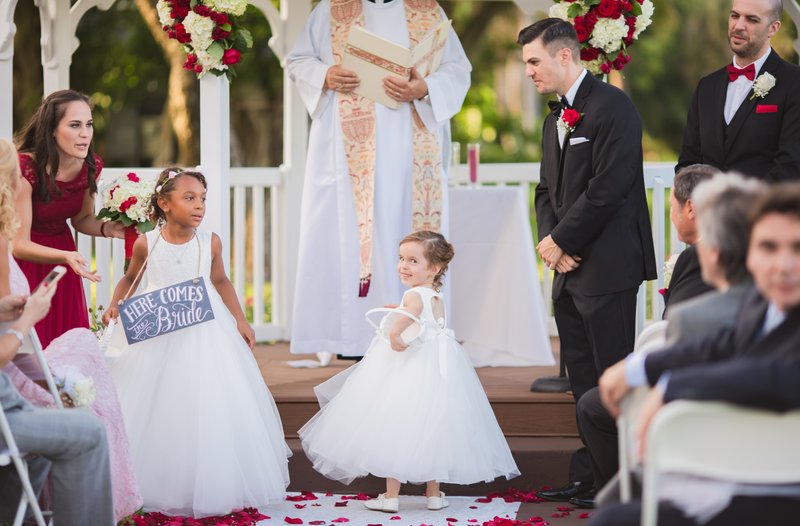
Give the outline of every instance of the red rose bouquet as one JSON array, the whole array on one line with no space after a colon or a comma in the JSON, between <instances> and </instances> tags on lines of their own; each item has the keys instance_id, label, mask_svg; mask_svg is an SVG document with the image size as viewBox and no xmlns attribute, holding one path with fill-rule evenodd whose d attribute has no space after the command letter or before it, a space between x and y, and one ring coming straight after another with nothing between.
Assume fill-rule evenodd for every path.
<instances>
[{"instance_id":1,"label":"red rose bouquet","mask_svg":"<svg viewBox=\"0 0 800 526\"><path fill-rule=\"evenodd\" d=\"M194 71L199 78L209 71L216 75L226 74L230 80L236 75L232 67L241 60L241 52L252 47L253 41L251 33L247 29L237 26L237 17L243 15L248 5L248 0L158 0L157 7L160 22L164 31L171 37L182 44L188 56L183 68Z\"/></svg>"},{"instance_id":2,"label":"red rose bouquet","mask_svg":"<svg viewBox=\"0 0 800 526\"><path fill-rule=\"evenodd\" d=\"M623 70L631 58L627 50L644 30L651 24L654 8L652 0L554 0L555 4L549 10L549 16L569 21L575 27L581 47L581 60L585 68L595 75L607 74L612 70Z\"/></svg>"}]
</instances>

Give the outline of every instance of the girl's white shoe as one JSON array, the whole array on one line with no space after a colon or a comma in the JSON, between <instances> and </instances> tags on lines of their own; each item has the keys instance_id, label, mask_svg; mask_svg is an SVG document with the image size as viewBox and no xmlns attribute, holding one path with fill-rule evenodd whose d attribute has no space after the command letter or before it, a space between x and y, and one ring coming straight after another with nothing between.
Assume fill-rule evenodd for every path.
<instances>
[{"instance_id":1,"label":"girl's white shoe","mask_svg":"<svg viewBox=\"0 0 800 526\"><path fill-rule=\"evenodd\" d=\"M444 492L440 492L438 496L427 496L427 509L435 511L443 509L449 506L449 503L445 500L445 496Z\"/></svg>"},{"instance_id":2,"label":"girl's white shoe","mask_svg":"<svg viewBox=\"0 0 800 526\"><path fill-rule=\"evenodd\" d=\"M399 508L399 501L397 497L393 498L386 498L384 494L380 494L377 498L364 501L365 507L371 510L392 513L396 513ZM430 498L429 500L429 507L430 505Z\"/></svg>"}]
</instances>

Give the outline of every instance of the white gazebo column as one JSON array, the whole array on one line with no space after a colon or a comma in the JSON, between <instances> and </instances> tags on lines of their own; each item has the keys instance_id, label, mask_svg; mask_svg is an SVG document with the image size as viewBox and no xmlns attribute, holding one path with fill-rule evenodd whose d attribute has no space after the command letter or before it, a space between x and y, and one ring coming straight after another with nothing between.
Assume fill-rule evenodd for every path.
<instances>
[{"instance_id":1,"label":"white gazebo column","mask_svg":"<svg viewBox=\"0 0 800 526\"><path fill-rule=\"evenodd\" d=\"M39 7L41 23L41 43L43 74L44 96L59 90L69 88L69 72L73 47L74 34L70 18L70 0L39 0L35 2Z\"/></svg>"},{"instance_id":2,"label":"white gazebo column","mask_svg":"<svg viewBox=\"0 0 800 526\"><path fill-rule=\"evenodd\" d=\"M306 22L311 10L311 0L281 0L281 17L283 21L282 41L283 45L279 56L284 67L284 109L283 120L284 124L283 163L280 168L284 178L279 193L279 206L282 216L278 219L283 227L280 231L280 238L276 244L279 250L279 267L273 269L273 322L285 328L284 338L288 340L291 336L292 312L299 248L300 219L301 201L305 171L309 125L307 112L285 68L285 51L290 49Z\"/></svg>"},{"instance_id":3,"label":"white gazebo column","mask_svg":"<svg viewBox=\"0 0 800 526\"><path fill-rule=\"evenodd\" d=\"M208 195L206 213L202 229L217 232L222 242L225 269L230 272L230 121L229 82L227 77L207 74L200 81L200 165L208 185Z\"/></svg>"},{"instance_id":4,"label":"white gazebo column","mask_svg":"<svg viewBox=\"0 0 800 526\"><path fill-rule=\"evenodd\" d=\"M13 131L13 44L16 27L13 21L17 0L0 0L0 137L11 139Z\"/></svg>"}]
</instances>

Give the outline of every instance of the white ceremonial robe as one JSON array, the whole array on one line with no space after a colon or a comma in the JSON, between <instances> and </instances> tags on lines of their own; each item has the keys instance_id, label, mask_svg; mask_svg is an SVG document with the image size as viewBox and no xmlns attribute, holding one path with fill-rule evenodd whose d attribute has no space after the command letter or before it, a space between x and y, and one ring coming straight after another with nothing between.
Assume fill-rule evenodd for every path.
<instances>
[{"instance_id":1,"label":"white ceremonial robe","mask_svg":"<svg viewBox=\"0 0 800 526\"><path fill-rule=\"evenodd\" d=\"M349 356L363 356L374 333L363 316L369 309L399 302L404 289L397 275L396 267L399 241L412 230L411 209L412 162L413 156L411 112L409 104L402 104L396 111L376 103L376 153L372 277L368 297L359 299L359 243L351 184L343 144L336 92L324 90L326 71L335 64L332 52L329 0L322 0L312 12L292 51L287 57L287 68L312 118L302 202L299 257L293 309L291 352L297 354L327 352ZM442 233L446 235L448 230L447 197L447 174L451 155L449 119L459 111L470 84L471 66L455 33L451 28L439 70L425 78L430 95L429 100L413 102L427 128L438 131L442 155L443 179ZM408 47L409 40L405 9L401 0L381 5L362 0L366 28L384 38Z\"/></svg>"}]
</instances>

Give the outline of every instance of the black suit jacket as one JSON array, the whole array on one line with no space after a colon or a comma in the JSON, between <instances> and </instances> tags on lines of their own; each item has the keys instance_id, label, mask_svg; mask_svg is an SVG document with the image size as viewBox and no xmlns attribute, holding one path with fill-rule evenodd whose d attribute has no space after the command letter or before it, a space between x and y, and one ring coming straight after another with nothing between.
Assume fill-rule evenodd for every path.
<instances>
[{"instance_id":1,"label":"black suit jacket","mask_svg":"<svg viewBox=\"0 0 800 526\"><path fill-rule=\"evenodd\" d=\"M769 181L796 179L800 178L800 68L781 59L772 49L759 74L767 72L776 77L776 84L764 98L750 98L753 92L749 93L728 125L724 119L724 109L729 81L725 67L700 80L695 92L688 115L681 151L676 169L695 163L711 164L723 171L735 171Z\"/></svg>"},{"instance_id":2,"label":"black suit jacket","mask_svg":"<svg viewBox=\"0 0 800 526\"><path fill-rule=\"evenodd\" d=\"M747 356L766 357L783 360L794 359L800 355L800 306L788 312L784 321L763 338L759 338L768 304L753 286L746 295L736 324L700 338L681 341L665 349L648 355L645 359L645 368L648 380L651 385L655 384L664 372L677 370L701 364L725 362L734 358Z\"/></svg>"},{"instance_id":3,"label":"black suit jacket","mask_svg":"<svg viewBox=\"0 0 800 526\"><path fill-rule=\"evenodd\" d=\"M675 263L669 285L664 294L665 309L663 318L666 318L666 314L669 309L675 305L689 299L696 297L714 289L706 284L702 279L701 270L696 247L693 245L688 247L680 253Z\"/></svg>"},{"instance_id":4,"label":"black suit jacket","mask_svg":"<svg viewBox=\"0 0 800 526\"><path fill-rule=\"evenodd\" d=\"M622 91L587 74L579 87L573 105L574 109L583 114L574 131L565 138L563 152L558 143L557 124L558 115L551 113L546 117L543 128L541 176L535 192L535 199L539 240L550 234L555 243L568 254L580 256L582 260L579 269L566 274L556 273L552 296L557 299L566 286L587 296L608 294L638 287L643 280L656 278L656 266L644 184L641 138L642 132L640 116L630 100Z\"/></svg>"},{"instance_id":5,"label":"black suit jacket","mask_svg":"<svg viewBox=\"0 0 800 526\"><path fill-rule=\"evenodd\" d=\"M689 368L674 372L670 377L664 397L667 402L679 399L710 400L729 402L734 404L778 411L782 411L800 408L800 349L797 356L787 360L764 358L747 358Z\"/></svg>"}]
</instances>

